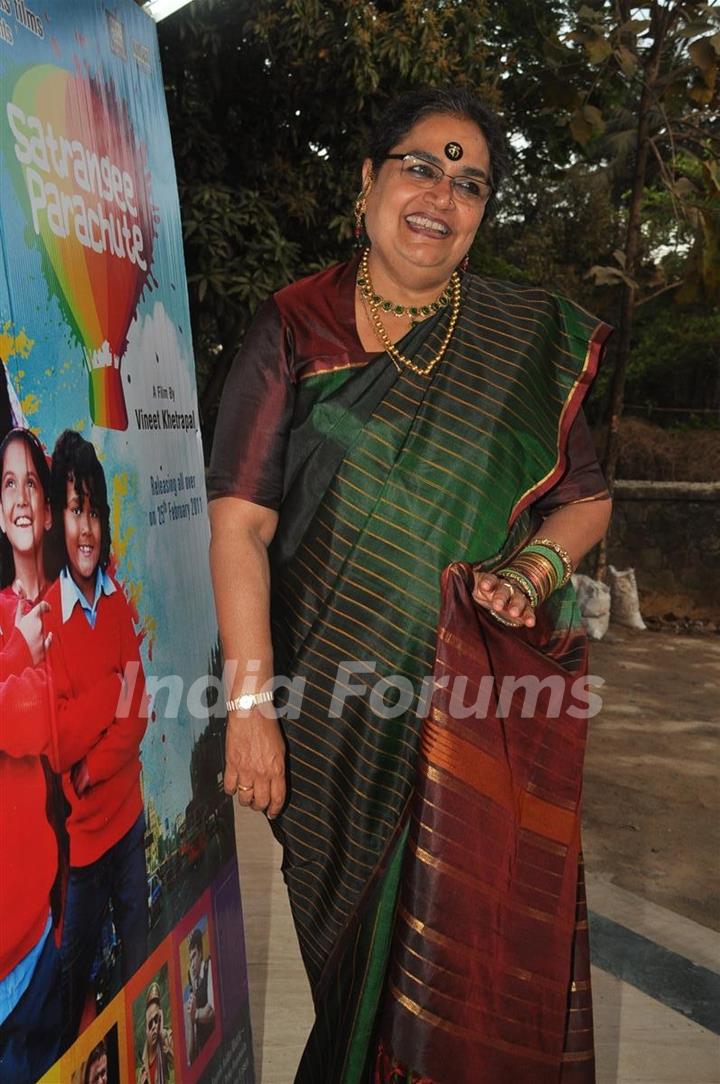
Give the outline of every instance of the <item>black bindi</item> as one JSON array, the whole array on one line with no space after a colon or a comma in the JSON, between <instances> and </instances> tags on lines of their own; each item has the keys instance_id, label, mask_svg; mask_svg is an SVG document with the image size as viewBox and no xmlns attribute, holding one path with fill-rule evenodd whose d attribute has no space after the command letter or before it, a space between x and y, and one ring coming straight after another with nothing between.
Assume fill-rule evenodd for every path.
<instances>
[{"instance_id":1,"label":"black bindi","mask_svg":"<svg viewBox=\"0 0 720 1084\"><path fill-rule=\"evenodd\" d=\"M463 148L459 143L453 141L446 143L444 150L446 157L452 161L459 161L463 155Z\"/></svg>"}]
</instances>

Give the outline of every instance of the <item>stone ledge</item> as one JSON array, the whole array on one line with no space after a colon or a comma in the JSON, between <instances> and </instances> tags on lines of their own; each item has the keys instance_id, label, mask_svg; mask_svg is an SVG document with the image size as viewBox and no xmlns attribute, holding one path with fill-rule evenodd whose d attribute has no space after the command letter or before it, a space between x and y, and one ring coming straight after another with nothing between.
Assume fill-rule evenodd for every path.
<instances>
[{"instance_id":1,"label":"stone ledge","mask_svg":"<svg viewBox=\"0 0 720 1084\"><path fill-rule=\"evenodd\" d=\"M617 480L615 484L614 500L628 500L690 502L703 501L720 502L720 482L694 482Z\"/></svg>"}]
</instances>

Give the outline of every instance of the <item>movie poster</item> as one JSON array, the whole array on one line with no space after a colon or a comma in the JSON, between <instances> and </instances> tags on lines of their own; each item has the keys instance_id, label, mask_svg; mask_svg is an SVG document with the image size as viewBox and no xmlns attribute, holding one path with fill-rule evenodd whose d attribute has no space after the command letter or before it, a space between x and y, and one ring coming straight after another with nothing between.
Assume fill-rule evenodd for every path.
<instances>
[{"instance_id":1,"label":"movie poster","mask_svg":"<svg viewBox=\"0 0 720 1084\"><path fill-rule=\"evenodd\" d=\"M222 791L224 717L220 654L207 563L206 499L177 191L155 27L133 0L0 0L0 710L0 1078L4 1084L42 1080L71 1084L253 1082L242 921L231 802Z\"/></svg>"}]
</instances>

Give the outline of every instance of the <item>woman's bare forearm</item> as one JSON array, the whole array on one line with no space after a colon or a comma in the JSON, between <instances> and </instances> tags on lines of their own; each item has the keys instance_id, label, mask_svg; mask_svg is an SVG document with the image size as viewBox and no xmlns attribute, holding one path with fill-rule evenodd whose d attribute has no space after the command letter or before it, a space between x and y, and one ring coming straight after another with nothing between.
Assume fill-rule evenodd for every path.
<instances>
[{"instance_id":1,"label":"woman's bare forearm","mask_svg":"<svg viewBox=\"0 0 720 1084\"><path fill-rule=\"evenodd\" d=\"M611 517L612 501L608 499L587 501L567 505L550 514L543 522L537 533L541 537L546 537L557 543L567 551L575 568L585 554L604 537Z\"/></svg>"},{"instance_id":2,"label":"woman's bare forearm","mask_svg":"<svg viewBox=\"0 0 720 1084\"><path fill-rule=\"evenodd\" d=\"M270 629L270 577L267 547L272 539L277 521L277 513L233 498L222 498L210 504L211 531L210 562L218 622L228 678L227 696L233 698L240 694L250 660L257 665L257 689L273 675L273 657Z\"/></svg>"}]
</instances>

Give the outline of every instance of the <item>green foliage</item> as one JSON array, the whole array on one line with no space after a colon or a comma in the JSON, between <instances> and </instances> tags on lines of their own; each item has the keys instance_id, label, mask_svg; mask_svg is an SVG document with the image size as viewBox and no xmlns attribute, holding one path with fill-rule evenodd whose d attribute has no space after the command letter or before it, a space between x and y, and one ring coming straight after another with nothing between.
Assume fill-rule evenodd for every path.
<instances>
[{"instance_id":1,"label":"green foliage","mask_svg":"<svg viewBox=\"0 0 720 1084\"><path fill-rule=\"evenodd\" d=\"M619 234L617 218L605 177L601 174L589 171L585 165L578 163L557 178L547 177L544 183L534 178L521 182L515 179L508 196L523 213L520 221L502 215L490 233L495 250L503 253L507 260L523 268L526 279L572 297L595 311L608 309L607 300L587 278L589 260L595 258L605 259L618 244Z\"/></svg>"},{"instance_id":2,"label":"green foliage","mask_svg":"<svg viewBox=\"0 0 720 1084\"><path fill-rule=\"evenodd\" d=\"M720 285L719 183L711 131L718 118L715 95L720 39L712 6L691 0L677 11L660 55L660 75L648 113L651 147L644 187L640 249L634 268L626 267L625 243L637 141L640 96L662 5L656 2L634 6L623 0L334 0L199 0L159 26L180 191L202 414L207 438L224 374L259 301L291 279L350 255L353 212L369 128L388 99L417 84L470 84L503 114L512 140L512 173L495 222L482 227L472 255L473 265L487 275L540 284L569 295L616 324L622 287L629 280L638 286L640 304L630 375L633 398L678 399L712 394L700 328L702 306L715 302ZM667 357L674 351L679 360L669 386ZM662 326L655 363L651 327Z\"/></svg>"},{"instance_id":3,"label":"green foliage","mask_svg":"<svg viewBox=\"0 0 720 1084\"><path fill-rule=\"evenodd\" d=\"M717 364L720 353L720 313L697 307L680 307L659 302L639 311L635 327L634 340L630 358L626 396L629 403L650 406L713 408L720 390L720 372ZM683 421L683 414L678 414L672 421Z\"/></svg>"},{"instance_id":4,"label":"green foliage","mask_svg":"<svg viewBox=\"0 0 720 1084\"><path fill-rule=\"evenodd\" d=\"M258 0L253 4L227 0L195 0L194 4L160 26L161 46L180 186L192 315L201 385L201 412L206 423L211 419L218 387L217 370L225 370L260 298L295 277L347 256L351 252L353 210L369 128L389 98L414 85L441 82L470 83L484 91L490 101L500 101L486 74L481 29L487 6L484 0L410 0L389 4L350 0L319 3L314 0Z\"/></svg>"},{"instance_id":5,"label":"green foliage","mask_svg":"<svg viewBox=\"0 0 720 1084\"><path fill-rule=\"evenodd\" d=\"M226 328L232 334L240 313L252 314L259 303L284 283L292 279L298 266L299 244L287 239L272 209L258 192L249 189L233 190L225 184L199 183L180 186L180 193L183 209L185 245L190 295L195 301L195 332L199 379L205 380Z\"/></svg>"}]
</instances>

